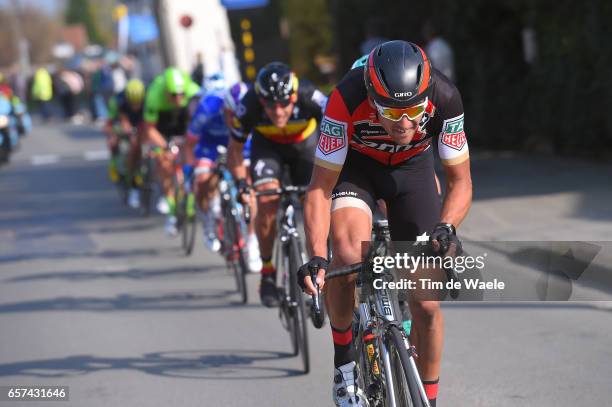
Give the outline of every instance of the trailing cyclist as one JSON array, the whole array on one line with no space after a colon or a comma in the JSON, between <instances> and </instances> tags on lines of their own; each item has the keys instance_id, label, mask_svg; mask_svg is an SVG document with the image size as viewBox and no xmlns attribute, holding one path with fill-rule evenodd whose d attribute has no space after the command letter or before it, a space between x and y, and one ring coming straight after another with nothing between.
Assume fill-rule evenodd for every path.
<instances>
[{"instance_id":1,"label":"trailing cyclist","mask_svg":"<svg viewBox=\"0 0 612 407\"><path fill-rule=\"evenodd\" d=\"M148 142L164 151L156 155L158 172L163 195L158 203L157 208L161 213L168 215L165 227L166 235L176 235L177 231L176 225L177 221L175 214L176 207L173 188L174 156L168 150L170 139L175 136L185 136L189 122L189 104L191 99L198 94L200 87L185 73L174 67L170 67L154 79L146 94L144 115L145 125L145 137Z\"/></svg>"},{"instance_id":2,"label":"trailing cyclist","mask_svg":"<svg viewBox=\"0 0 612 407\"><path fill-rule=\"evenodd\" d=\"M217 252L220 248L220 243L215 233L216 220L220 215L220 205L217 187L217 180L214 171L218 154L217 147L222 146L226 147L229 139L228 115L232 115L237 102L246 93L247 87L245 83L239 83L227 90L222 74L216 74L205 78L203 94L190 122L187 140L187 156L194 154L196 163L194 172L196 201L203 216L204 236L207 246L212 250ZM256 236L251 234L248 241L249 267L252 271L258 271L262 268Z\"/></svg>"},{"instance_id":3,"label":"trailing cyclist","mask_svg":"<svg viewBox=\"0 0 612 407\"><path fill-rule=\"evenodd\" d=\"M355 284L355 276L338 278L325 283L324 274L329 265L327 239L331 237L333 256L331 268L360 262L362 253L361 241L370 241L375 200L382 198L386 203L391 236L396 241L416 241L418 236L430 236L434 248L440 248L440 242L447 242L450 253L460 246L455 230L465 217L471 204L472 190L468 147L463 126L464 114L460 93L452 83L431 65L423 50L415 44L403 41L390 41L377 46L368 56L365 65L351 70L333 90L326 108L311 181L304 208L308 249L312 257L308 264L300 268L300 277L309 293L316 291L308 274L308 265L321 267L316 280L321 287L325 284L325 298L330 319L334 349L334 402L340 406L367 406L368 402L358 385L352 331ZM419 352L418 366L430 404L435 407L443 341L443 319L438 301L410 301L414 329L411 337ZM434 160L431 144L437 136L438 150L447 177L446 194L442 203L438 194L433 170Z\"/></svg>"},{"instance_id":4,"label":"trailing cyclist","mask_svg":"<svg viewBox=\"0 0 612 407\"><path fill-rule=\"evenodd\" d=\"M246 178L246 170L243 165L242 145L247 141L248 135L252 134L252 144L250 172L255 190L260 191L279 187L282 179L284 165L288 166L292 183L298 185L305 185L309 183L318 137L318 129L327 97L307 81L300 81L287 65L279 62L272 62L263 67L258 73L254 88L248 91L237 108L228 153L228 164L244 192L248 190ZM275 231L275 218L279 200L278 196L260 196L257 200L257 215L255 219L255 229L259 243L263 266L261 272L260 297L263 304L268 307L276 307L279 301L276 284L276 271L271 261Z\"/></svg>"},{"instance_id":5,"label":"trailing cyclist","mask_svg":"<svg viewBox=\"0 0 612 407\"><path fill-rule=\"evenodd\" d=\"M139 182L137 170L140 159L143 118L143 108L145 92L145 85L138 79L130 79L123 91L111 97L109 101L109 116L105 128L107 136L107 141L111 156L109 163L109 176L114 183L119 182L120 178L124 177L123 182L129 187L128 198L128 205L133 208L138 208L140 204L140 195L138 191ZM130 146L127 155L126 174L119 174L118 167L120 137L128 137Z\"/></svg>"}]
</instances>

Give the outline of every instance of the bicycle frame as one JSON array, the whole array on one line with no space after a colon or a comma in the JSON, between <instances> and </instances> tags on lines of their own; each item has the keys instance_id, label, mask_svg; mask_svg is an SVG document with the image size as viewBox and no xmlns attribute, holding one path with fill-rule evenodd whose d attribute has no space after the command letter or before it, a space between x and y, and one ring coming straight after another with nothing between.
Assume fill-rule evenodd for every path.
<instances>
[{"instance_id":1,"label":"bicycle frame","mask_svg":"<svg viewBox=\"0 0 612 407\"><path fill-rule=\"evenodd\" d=\"M362 333L369 329L375 329L379 332L376 336L378 347L385 371L385 377L389 378L393 376L391 370L390 353L383 339L390 326L394 325L403 332L400 307L396 296L388 289L374 289L373 282L375 278L382 278L388 280L393 280L393 276L390 270L386 269L380 274L373 272L371 259L375 256L384 256L391 253L389 230L384 222L378 222L375 227L374 238L367 257L363 264L366 265L366 269L358 275L357 284L357 292L359 299L359 333L356 340L362 342ZM417 383L419 392L423 400L427 400L425 390L420 379L414 357L416 353L415 347L409 344L408 338L404 334L404 344L409 353L411 368L418 379ZM397 407L395 401L395 389L392 380L385 385L388 391L387 397L390 401L390 407ZM363 374L370 374L368 371Z\"/></svg>"}]
</instances>

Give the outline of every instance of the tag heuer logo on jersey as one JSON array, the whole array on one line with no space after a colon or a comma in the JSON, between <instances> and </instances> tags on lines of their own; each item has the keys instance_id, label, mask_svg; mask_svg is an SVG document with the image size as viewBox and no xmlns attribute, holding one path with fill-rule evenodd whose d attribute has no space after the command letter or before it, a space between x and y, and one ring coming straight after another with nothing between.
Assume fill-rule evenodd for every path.
<instances>
[{"instance_id":1,"label":"tag heuer logo on jersey","mask_svg":"<svg viewBox=\"0 0 612 407\"><path fill-rule=\"evenodd\" d=\"M447 146L456 150L461 150L465 146L466 142L466 138L465 133L463 128L464 122L464 116L462 115L455 118L445 120L442 127L443 129L440 135L442 144Z\"/></svg>"},{"instance_id":2,"label":"tag heuer logo on jersey","mask_svg":"<svg viewBox=\"0 0 612 407\"><path fill-rule=\"evenodd\" d=\"M320 127L320 137L318 147L320 151L327 155L339 150L345 146L346 132L346 123L336 121L327 117L322 120Z\"/></svg>"}]
</instances>

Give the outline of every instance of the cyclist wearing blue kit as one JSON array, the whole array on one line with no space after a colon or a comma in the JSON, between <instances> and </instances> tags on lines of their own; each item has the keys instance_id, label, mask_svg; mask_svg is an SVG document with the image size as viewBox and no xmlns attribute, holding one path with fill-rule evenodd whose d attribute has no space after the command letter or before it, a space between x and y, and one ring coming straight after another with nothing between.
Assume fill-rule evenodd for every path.
<instances>
[{"instance_id":1,"label":"cyclist wearing blue kit","mask_svg":"<svg viewBox=\"0 0 612 407\"><path fill-rule=\"evenodd\" d=\"M226 119L230 114L226 113L226 109L231 109L227 102L230 91L226 89L225 84L220 74L215 74L205 81L203 94L194 112L189 126L187 140L187 156L195 157L195 170L194 168L196 202L202 214L205 240L207 245L211 250L216 251L220 249L220 243L214 232L215 220L220 215L219 200L217 194L217 180L214 173L214 169L218 154L218 146L227 146L229 138L229 130ZM252 270L257 271L260 260L256 237L253 235L249 237L249 265Z\"/></svg>"}]
</instances>

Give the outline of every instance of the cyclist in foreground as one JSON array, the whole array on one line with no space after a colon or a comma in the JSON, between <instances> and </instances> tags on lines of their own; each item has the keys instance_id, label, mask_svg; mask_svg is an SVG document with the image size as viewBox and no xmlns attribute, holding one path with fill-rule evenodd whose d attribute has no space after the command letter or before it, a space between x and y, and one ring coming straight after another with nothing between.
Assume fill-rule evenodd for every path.
<instances>
[{"instance_id":1,"label":"cyclist in foreground","mask_svg":"<svg viewBox=\"0 0 612 407\"><path fill-rule=\"evenodd\" d=\"M165 151L156 155L158 172L163 195L157 205L158 211L168 215L165 226L166 234L171 236L177 233L176 225L177 221L175 214L176 206L173 188L174 160L173 154L167 150L172 136L182 136L186 134L189 121L189 101L199 92L200 87L185 73L174 67L170 67L154 79L146 94L144 115L145 125L145 137L148 142Z\"/></svg>"},{"instance_id":2,"label":"cyclist in foreground","mask_svg":"<svg viewBox=\"0 0 612 407\"><path fill-rule=\"evenodd\" d=\"M196 201L203 216L204 236L208 248L213 251L219 251L220 243L214 232L216 218L220 215L220 207L217 188L217 180L214 174L215 163L218 155L217 146L227 146L230 132L226 119L226 110L232 107L225 104L229 94L233 103L236 103L234 98L241 98L246 92L246 85L238 83L238 95L230 95L230 89L227 89L222 75L216 74L205 79L203 94L190 122L187 140L188 157L194 154L196 163L194 172ZM251 235L248 242L249 260L249 268L254 271L258 271L261 267L256 237Z\"/></svg>"},{"instance_id":3,"label":"cyclist in foreground","mask_svg":"<svg viewBox=\"0 0 612 407\"><path fill-rule=\"evenodd\" d=\"M316 291L308 274L308 266L321 267L316 282L324 287L325 269L361 262L361 242L371 240L372 216L378 198L385 200L392 239L398 241L416 241L418 236L429 235L435 249L441 241L451 242L451 251L460 246L455 229L465 217L471 204L472 191L468 148L463 127L463 108L460 93L450 81L432 67L423 50L414 44L403 41L390 41L378 46L369 54L365 66L352 69L335 88L330 97L321 126L321 136L316 153L315 164L305 203L305 228L311 260L300 269L300 277L310 295ZM355 275L329 281L325 287L325 300L330 319L334 349L334 374L333 399L337 406L368 406L363 390L358 387L352 333L355 281ZM438 301L410 301L414 330L411 338L419 352L418 367L430 403L434 407L436 402L443 342L443 319ZM447 178L446 196L441 204L437 190L433 168L432 138L437 136L439 153ZM327 260L327 240L329 235L334 253L332 265Z\"/></svg>"},{"instance_id":4,"label":"cyclist in foreground","mask_svg":"<svg viewBox=\"0 0 612 407\"><path fill-rule=\"evenodd\" d=\"M296 185L305 185L309 183L314 157L314 152L318 139L318 127L327 98L321 92L305 81L299 82L297 77L286 64L278 62L272 62L263 67L258 73L254 88L246 93L237 109L228 152L228 165L244 191L246 191L246 170L243 165L242 147L252 132L252 145L250 171L255 191L261 191L279 187L283 176L283 166L288 165L290 172L292 183ZM271 261L275 234L275 219L279 201L278 196L263 196L257 198L257 213L255 224L263 266L261 272L260 297L262 303L268 307L277 307L279 302L276 284L276 271Z\"/></svg>"},{"instance_id":5,"label":"cyclist in foreground","mask_svg":"<svg viewBox=\"0 0 612 407\"><path fill-rule=\"evenodd\" d=\"M143 116L143 106L145 91L145 85L138 79L133 79L127 82L126 89L109 99L109 117L105 127L105 132L107 136L107 141L111 156L109 163L109 175L112 181L116 183L121 178L118 172L119 140L122 135L129 136L130 146L127 158L127 173L122 175L127 178L123 181L129 186L128 199L128 205L133 208L138 208L140 204L140 196L137 188L136 171L140 159Z\"/></svg>"}]
</instances>

